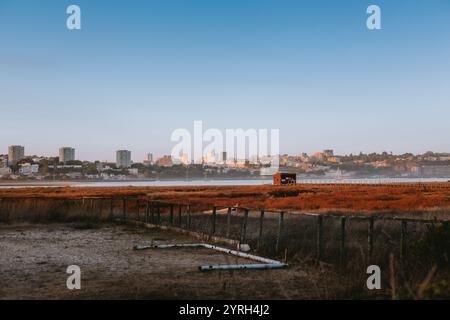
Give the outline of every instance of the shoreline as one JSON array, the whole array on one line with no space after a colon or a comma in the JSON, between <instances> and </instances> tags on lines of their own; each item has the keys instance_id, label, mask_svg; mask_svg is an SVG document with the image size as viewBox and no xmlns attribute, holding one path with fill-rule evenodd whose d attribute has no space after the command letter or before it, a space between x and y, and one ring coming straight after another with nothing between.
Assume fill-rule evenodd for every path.
<instances>
[{"instance_id":1,"label":"shoreline","mask_svg":"<svg viewBox=\"0 0 450 320\"><path fill-rule=\"evenodd\" d=\"M98 184L105 184L106 187L109 184L121 184L121 185L145 183L170 183L179 182L180 184L185 183L189 185L196 182L213 182L210 184L214 186L214 182L228 182L237 181L235 182L250 181L255 182L272 180L272 178L263 177L259 178L232 178L210 179L192 179L188 180L174 179L139 179L121 180L117 179L113 180L63 180L47 181L25 180L18 181L4 180L0 180L0 188L13 187L69 187L86 186Z\"/></svg>"},{"instance_id":2,"label":"shoreline","mask_svg":"<svg viewBox=\"0 0 450 320\"><path fill-rule=\"evenodd\" d=\"M263 176L259 178L235 178L205 179L203 178L186 180L178 179L138 179L122 180L118 179L110 180L103 180L99 179L93 180L61 180L47 181L25 180L16 181L6 180L0 180L0 188L35 187L93 187L130 186L137 186L141 187L148 186L194 186L198 183L198 186L205 186L222 185L234 185L229 182L236 182L236 185L245 185L247 181L251 185L260 182L264 182L272 184L272 176ZM450 183L449 178L369 178L354 178L344 179L322 178L303 178L297 180L297 184L370 184L409 183Z\"/></svg>"}]
</instances>

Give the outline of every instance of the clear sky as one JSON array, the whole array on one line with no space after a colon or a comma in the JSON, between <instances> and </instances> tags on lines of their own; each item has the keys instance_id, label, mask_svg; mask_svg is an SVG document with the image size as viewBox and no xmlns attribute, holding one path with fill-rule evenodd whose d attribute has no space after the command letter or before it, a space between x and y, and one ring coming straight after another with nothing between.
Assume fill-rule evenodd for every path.
<instances>
[{"instance_id":1,"label":"clear sky","mask_svg":"<svg viewBox=\"0 0 450 320\"><path fill-rule=\"evenodd\" d=\"M173 144L170 140L171 131L178 128L192 129L194 120L202 120L207 128L280 128L281 151L293 154L331 148L340 154L347 153L392 151L396 152L450 151L450 0L383 1L347 0L343 1L259 0L151 0L147 1L55 0L0 0L0 153L6 153L9 144L25 145L27 154L56 155L59 146L74 146L77 150L77 157L84 160L113 160L117 149L131 149L134 161L143 159L145 153L169 154ZM70 31L66 28L66 7L71 4L80 5L82 13L82 30ZM382 30L370 31L366 28L367 8L371 4L380 5L382 12Z\"/></svg>"}]
</instances>

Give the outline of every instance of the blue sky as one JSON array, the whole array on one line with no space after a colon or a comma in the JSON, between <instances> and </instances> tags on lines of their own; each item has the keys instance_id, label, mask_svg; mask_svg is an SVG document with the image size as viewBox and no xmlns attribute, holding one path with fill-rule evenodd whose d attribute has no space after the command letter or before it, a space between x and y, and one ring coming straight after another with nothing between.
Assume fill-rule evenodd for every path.
<instances>
[{"instance_id":1,"label":"blue sky","mask_svg":"<svg viewBox=\"0 0 450 320\"><path fill-rule=\"evenodd\" d=\"M382 1L348 0L344 1L234 0L220 1L202 0L86 1L43 0L39 1L0 0L0 152L6 153L9 144L25 144L27 154L56 155L58 147L68 145L77 148L77 158L89 160L113 160L117 149L131 149L134 160L142 160L145 153L169 154L172 146L169 135L176 128L192 129L194 120L202 120L207 128L280 128L281 151L293 154L331 148L338 153L391 151L396 152L450 151L450 0ZM82 31L69 31L66 27L66 7L71 4L80 5L82 13ZM370 31L366 28L366 8L371 4L380 5L382 12L382 30Z\"/></svg>"}]
</instances>

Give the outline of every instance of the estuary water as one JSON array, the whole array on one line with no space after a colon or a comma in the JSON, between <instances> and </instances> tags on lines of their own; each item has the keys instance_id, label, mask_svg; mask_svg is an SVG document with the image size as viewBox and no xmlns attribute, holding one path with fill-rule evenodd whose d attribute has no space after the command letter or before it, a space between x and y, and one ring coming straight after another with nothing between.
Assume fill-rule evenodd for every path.
<instances>
[{"instance_id":1,"label":"estuary water","mask_svg":"<svg viewBox=\"0 0 450 320\"><path fill-rule=\"evenodd\" d=\"M166 186L207 186L252 185L272 185L272 178L267 179L237 179L215 180L199 179L201 180L158 180L136 181L131 180L115 181L49 181L27 182L4 182L0 183L0 188L13 188L36 187L124 187L131 186L140 187L155 186L153 187ZM450 182L450 178L376 178L348 179L298 179L297 184L328 184L332 183L353 184L371 184L394 183L442 182Z\"/></svg>"}]
</instances>

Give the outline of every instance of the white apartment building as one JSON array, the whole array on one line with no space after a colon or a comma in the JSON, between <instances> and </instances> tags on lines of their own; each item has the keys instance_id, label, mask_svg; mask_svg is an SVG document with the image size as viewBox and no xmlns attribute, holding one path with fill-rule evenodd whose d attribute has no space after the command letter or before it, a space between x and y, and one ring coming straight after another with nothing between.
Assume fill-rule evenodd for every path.
<instances>
[{"instance_id":1,"label":"white apartment building","mask_svg":"<svg viewBox=\"0 0 450 320\"><path fill-rule=\"evenodd\" d=\"M8 167L0 167L0 177L6 176L12 174L12 170Z\"/></svg>"},{"instance_id":2,"label":"white apartment building","mask_svg":"<svg viewBox=\"0 0 450 320\"><path fill-rule=\"evenodd\" d=\"M20 166L19 173L23 175L37 174L39 171L39 165L37 164L31 164L27 163Z\"/></svg>"}]
</instances>

